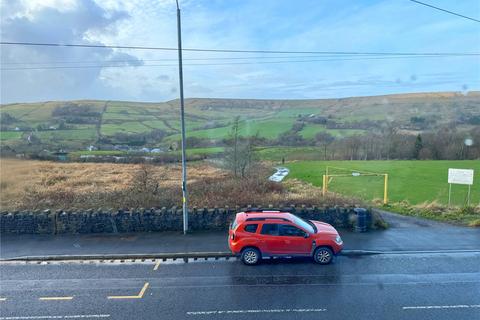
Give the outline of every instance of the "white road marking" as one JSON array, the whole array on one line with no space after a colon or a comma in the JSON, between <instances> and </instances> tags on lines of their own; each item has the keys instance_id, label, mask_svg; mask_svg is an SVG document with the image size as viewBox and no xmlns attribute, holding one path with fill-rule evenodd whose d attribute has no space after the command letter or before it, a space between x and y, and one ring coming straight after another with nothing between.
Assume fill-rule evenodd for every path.
<instances>
[{"instance_id":1,"label":"white road marking","mask_svg":"<svg viewBox=\"0 0 480 320\"><path fill-rule=\"evenodd\" d=\"M403 310L409 310L428 309L453 309L472 308L480 308L480 305L433 305L429 306L410 306L402 307Z\"/></svg>"},{"instance_id":2,"label":"white road marking","mask_svg":"<svg viewBox=\"0 0 480 320\"><path fill-rule=\"evenodd\" d=\"M73 296L68 296L64 297L41 297L38 299L44 301L59 300L72 300L73 298Z\"/></svg>"},{"instance_id":3,"label":"white road marking","mask_svg":"<svg viewBox=\"0 0 480 320\"><path fill-rule=\"evenodd\" d=\"M155 271L157 271L160 265L160 261L158 261L155 265L153 269Z\"/></svg>"},{"instance_id":4,"label":"white road marking","mask_svg":"<svg viewBox=\"0 0 480 320\"><path fill-rule=\"evenodd\" d=\"M200 315L233 314L244 314L267 313L294 313L317 312L324 312L328 309L251 309L249 310L223 310L201 311L194 311L185 313L188 315Z\"/></svg>"},{"instance_id":5,"label":"white road marking","mask_svg":"<svg viewBox=\"0 0 480 320\"><path fill-rule=\"evenodd\" d=\"M0 320L30 320L36 319L34 320L49 319L88 319L105 318L109 318L111 314L93 314L87 315L89 314L85 315L63 315L51 316L47 315L43 316L22 316L4 317L0 317Z\"/></svg>"}]
</instances>

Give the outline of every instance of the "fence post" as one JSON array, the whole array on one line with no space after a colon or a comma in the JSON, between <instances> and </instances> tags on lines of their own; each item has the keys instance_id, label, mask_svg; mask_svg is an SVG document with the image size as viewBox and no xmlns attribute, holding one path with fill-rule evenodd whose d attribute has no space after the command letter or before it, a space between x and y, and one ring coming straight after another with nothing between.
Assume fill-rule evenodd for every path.
<instances>
[{"instance_id":1,"label":"fence post","mask_svg":"<svg viewBox=\"0 0 480 320\"><path fill-rule=\"evenodd\" d=\"M383 203L385 206L388 202L388 174L385 174L384 177L384 198Z\"/></svg>"},{"instance_id":2,"label":"fence post","mask_svg":"<svg viewBox=\"0 0 480 320\"><path fill-rule=\"evenodd\" d=\"M322 196L325 196L327 189L328 177L327 175L323 175L323 181L322 192Z\"/></svg>"}]
</instances>

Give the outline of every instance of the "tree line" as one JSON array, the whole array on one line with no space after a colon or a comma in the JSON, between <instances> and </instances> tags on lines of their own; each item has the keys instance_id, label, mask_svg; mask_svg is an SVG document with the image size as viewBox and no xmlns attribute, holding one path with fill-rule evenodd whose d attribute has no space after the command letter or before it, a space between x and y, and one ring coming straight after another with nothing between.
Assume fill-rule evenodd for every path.
<instances>
[{"instance_id":1,"label":"tree line","mask_svg":"<svg viewBox=\"0 0 480 320\"><path fill-rule=\"evenodd\" d=\"M413 159L424 160L428 159L433 160L455 160L480 159L480 126L469 131L458 131L454 128L443 127L438 130L415 134L407 133L393 127L390 127L378 132L374 132L362 135L340 138L336 138L324 132L316 135L314 144L323 150L323 160L366 160Z\"/></svg>"},{"instance_id":2,"label":"tree line","mask_svg":"<svg viewBox=\"0 0 480 320\"><path fill-rule=\"evenodd\" d=\"M226 161L234 167L240 166L242 162L247 168L252 161L252 151L254 147L264 146L318 147L319 160L389 160L394 159L409 160L413 159L424 160L457 160L480 159L480 127L475 127L469 131L458 130L454 127L448 126L435 130L418 133L403 130L393 126L386 126L379 130L360 135L356 135L345 137L336 137L326 131L317 133L313 139L304 139L299 132L302 128L294 126L290 131L280 134L278 138L273 140L262 138L257 135L250 137L240 137L238 133L238 118L232 126L232 134L221 143L225 146Z\"/></svg>"}]
</instances>

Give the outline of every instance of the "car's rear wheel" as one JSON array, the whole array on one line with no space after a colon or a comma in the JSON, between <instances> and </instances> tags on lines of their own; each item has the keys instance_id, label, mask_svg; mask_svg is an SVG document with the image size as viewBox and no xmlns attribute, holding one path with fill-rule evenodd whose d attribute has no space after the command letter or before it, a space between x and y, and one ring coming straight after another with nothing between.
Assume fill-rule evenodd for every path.
<instances>
[{"instance_id":1,"label":"car's rear wheel","mask_svg":"<svg viewBox=\"0 0 480 320\"><path fill-rule=\"evenodd\" d=\"M325 265L331 263L333 260L333 256L334 258L333 252L330 248L326 247L318 247L315 251L313 257L315 262L319 264Z\"/></svg>"},{"instance_id":2,"label":"car's rear wheel","mask_svg":"<svg viewBox=\"0 0 480 320\"><path fill-rule=\"evenodd\" d=\"M261 258L261 254L259 250L255 248L246 248L242 251L241 258L242 262L247 265L254 265L259 263Z\"/></svg>"}]
</instances>

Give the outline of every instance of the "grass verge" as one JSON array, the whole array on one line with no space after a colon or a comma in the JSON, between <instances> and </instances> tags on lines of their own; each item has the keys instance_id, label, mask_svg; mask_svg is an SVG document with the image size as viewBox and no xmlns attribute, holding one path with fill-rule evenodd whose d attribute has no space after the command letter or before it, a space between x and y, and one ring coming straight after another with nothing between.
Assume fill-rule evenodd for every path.
<instances>
[{"instance_id":1,"label":"grass verge","mask_svg":"<svg viewBox=\"0 0 480 320\"><path fill-rule=\"evenodd\" d=\"M399 202L384 206L381 208L394 212L409 216L424 218L437 221L450 223L458 225L473 227L480 227L480 206L472 207L474 206L464 207L453 207L449 208L444 205L434 202L417 205L412 205L405 201L403 202Z\"/></svg>"}]
</instances>

